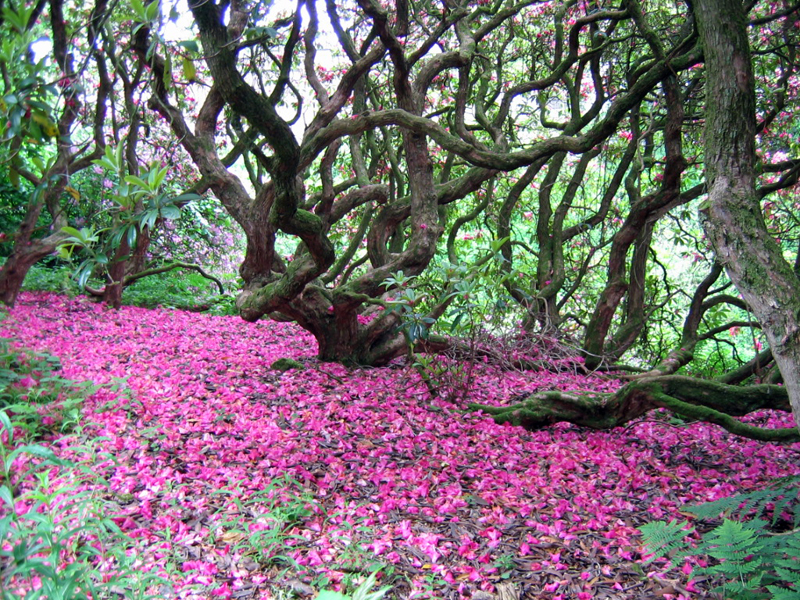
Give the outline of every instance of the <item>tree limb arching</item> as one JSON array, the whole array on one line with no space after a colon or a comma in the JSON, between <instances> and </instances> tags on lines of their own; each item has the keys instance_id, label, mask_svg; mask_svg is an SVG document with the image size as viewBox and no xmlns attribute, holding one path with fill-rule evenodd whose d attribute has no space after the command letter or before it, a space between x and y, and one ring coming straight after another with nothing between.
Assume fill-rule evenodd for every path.
<instances>
[{"instance_id":1,"label":"tree limb arching","mask_svg":"<svg viewBox=\"0 0 800 600\"><path fill-rule=\"evenodd\" d=\"M224 285L221 280L205 271L200 265L182 262L175 262L169 264L148 268L132 275L126 276L122 283L122 288L127 287L139 280L151 276L161 274L177 269L194 270L203 277L215 283L221 296L225 293ZM103 296L104 290L91 288L87 286L85 288L92 296Z\"/></svg>"}]
</instances>

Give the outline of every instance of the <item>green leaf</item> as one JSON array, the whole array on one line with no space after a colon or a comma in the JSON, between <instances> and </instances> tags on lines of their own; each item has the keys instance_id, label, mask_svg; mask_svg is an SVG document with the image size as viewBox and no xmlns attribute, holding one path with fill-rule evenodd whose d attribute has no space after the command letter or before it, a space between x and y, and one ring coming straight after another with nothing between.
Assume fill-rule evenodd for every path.
<instances>
[{"instance_id":1,"label":"green leaf","mask_svg":"<svg viewBox=\"0 0 800 600\"><path fill-rule=\"evenodd\" d=\"M316 600L348 600L347 596L339 592L326 590L323 590L317 595Z\"/></svg>"},{"instance_id":2,"label":"green leaf","mask_svg":"<svg viewBox=\"0 0 800 600\"><path fill-rule=\"evenodd\" d=\"M509 237L505 237L500 239L491 241L491 250L493 254L498 253L501 249L510 239Z\"/></svg>"},{"instance_id":3,"label":"green leaf","mask_svg":"<svg viewBox=\"0 0 800 600\"><path fill-rule=\"evenodd\" d=\"M111 152L112 159L115 166L114 168L121 176L124 163L123 159L124 145L119 143L115 150L111 150L111 149L107 147L107 155Z\"/></svg>"},{"instance_id":4,"label":"green leaf","mask_svg":"<svg viewBox=\"0 0 800 600\"><path fill-rule=\"evenodd\" d=\"M137 230L135 226L129 226L127 232L127 243L130 248L133 248L136 242L137 236Z\"/></svg>"},{"instance_id":5,"label":"green leaf","mask_svg":"<svg viewBox=\"0 0 800 600\"><path fill-rule=\"evenodd\" d=\"M673 520L668 523L661 521L648 523L640 527L644 543L647 547L648 551L654 555L647 563L659 558L666 557L675 551L683 549L685 545L684 541L685 537L693 533L693 528L686 531L687 521L679 522ZM671 565L684 555L680 551L674 556L669 556Z\"/></svg>"},{"instance_id":6,"label":"green leaf","mask_svg":"<svg viewBox=\"0 0 800 600\"><path fill-rule=\"evenodd\" d=\"M3 427L8 433L8 440L9 444L13 444L14 438L14 429L12 424L8 415L5 411L0 411L0 423ZM1 442L0 446L2 446Z\"/></svg>"},{"instance_id":7,"label":"green leaf","mask_svg":"<svg viewBox=\"0 0 800 600\"><path fill-rule=\"evenodd\" d=\"M195 40L188 40L184 41L178 42L178 46L179 46L193 53L199 53L199 43Z\"/></svg>"},{"instance_id":8,"label":"green leaf","mask_svg":"<svg viewBox=\"0 0 800 600\"><path fill-rule=\"evenodd\" d=\"M124 177L124 181L134 186L141 188L141 189L150 191L151 187L149 183L141 178L137 176L133 175L128 175Z\"/></svg>"},{"instance_id":9,"label":"green leaf","mask_svg":"<svg viewBox=\"0 0 800 600\"><path fill-rule=\"evenodd\" d=\"M153 209L144 212L140 218L141 227L144 228L146 227L151 228L153 227L159 215L159 211L157 209Z\"/></svg>"},{"instance_id":10,"label":"green leaf","mask_svg":"<svg viewBox=\"0 0 800 600\"><path fill-rule=\"evenodd\" d=\"M38 79L35 77L30 77L30 76L23 79L19 82L18 87L22 89L34 87L38 83Z\"/></svg>"},{"instance_id":11,"label":"green leaf","mask_svg":"<svg viewBox=\"0 0 800 600\"><path fill-rule=\"evenodd\" d=\"M196 193L185 193L180 195L173 198L172 201L174 203L182 203L189 202L202 199L202 196Z\"/></svg>"},{"instance_id":12,"label":"green leaf","mask_svg":"<svg viewBox=\"0 0 800 600\"><path fill-rule=\"evenodd\" d=\"M13 168L9 168L8 174L10 182L14 188L19 189L20 183L20 176L17 170Z\"/></svg>"},{"instance_id":13,"label":"green leaf","mask_svg":"<svg viewBox=\"0 0 800 600\"><path fill-rule=\"evenodd\" d=\"M61 464L61 462L56 456L52 449L40 445L34 444L32 445L24 445L18 447L5 458L7 465L11 465L18 456L22 454L28 454L42 458L47 462L53 464Z\"/></svg>"},{"instance_id":14,"label":"green leaf","mask_svg":"<svg viewBox=\"0 0 800 600\"><path fill-rule=\"evenodd\" d=\"M165 166L165 167L159 169L154 167L150 175L150 179L152 179L153 189L158 189L163 183L169 170L169 168Z\"/></svg>"},{"instance_id":15,"label":"green leaf","mask_svg":"<svg viewBox=\"0 0 800 600\"><path fill-rule=\"evenodd\" d=\"M196 76L196 68L193 61L188 58L184 58L182 62L184 79L188 82L194 81Z\"/></svg>"},{"instance_id":16,"label":"green leaf","mask_svg":"<svg viewBox=\"0 0 800 600\"><path fill-rule=\"evenodd\" d=\"M151 22L155 21L158 17L159 11L160 0L155 0L146 7L145 12L145 17L146 21Z\"/></svg>"},{"instance_id":17,"label":"green leaf","mask_svg":"<svg viewBox=\"0 0 800 600\"><path fill-rule=\"evenodd\" d=\"M81 239L81 232L77 229L69 226L65 226L61 228L62 232L67 234L76 239Z\"/></svg>"},{"instance_id":18,"label":"green leaf","mask_svg":"<svg viewBox=\"0 0 800 600\"><path fill-rule=\"evenodd\" d=\"M374 571L354 592L351 600L380 600L385 595L386 595L391 588L389 587L385 587L375 592L369 592L376 583L378 571Z\"/></svg>"},{"instance_id":19,"label":"green leaf","mask_svg":"<svg viewBox=\"0 0 800 600\"><path fill-rule=\"evenodd\" d=\"M83 288L88 280L97 262L92 257L82 262L77 269L73 276L80 288Z\"/></svg>"},{"instance_id":20,"label":"green leaf","mask_svg":"<svg viewBox=\"0 0 800 600\"><path fill-rule=\"evenodd\" d=\"M146 21L146 15L143 3L141 0L130 0L131 7L136 15L140 21Z\"/></svg>"},{"instance_id":21,"label":"green leaf","mask_svg":"<svg viewBox=\"0 0 800 600\"><path fill-rule=\"evenodd\" d=\"M181 212L179 208L173 205L168 205L161 207L160 212L162 217L166 219L170 220L179 219Z\"/></svg>"},{"instance_id":22,"label":"green leaf","mask_svg":"<svg viewBox=\"0 0 800 600\"><path fill-rule=\"evenodd\" d=\"M0 488L0 500L2 500L9 506L13 507L14 503L13 496L10 489L6 485L2 485ZM5 539L4 537L0 539Z\"/></svg>"}]
</instances>

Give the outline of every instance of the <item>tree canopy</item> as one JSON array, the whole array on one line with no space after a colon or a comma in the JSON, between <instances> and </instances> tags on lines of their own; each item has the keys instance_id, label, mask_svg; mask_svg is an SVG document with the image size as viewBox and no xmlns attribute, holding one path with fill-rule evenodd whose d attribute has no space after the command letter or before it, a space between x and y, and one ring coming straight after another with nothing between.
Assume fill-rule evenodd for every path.
<instances>
[{"instance_id":1,"label":"tree canopy","mask_svg":"<svg viewBox=\"0 0 800 600\"><path fill-rule=\"evenodd\" d=\"M733 417L761 408L791 409L800 424L800 236L797 194L798 7L789 3L702 0L690 3L478 0L317 2L189 1L186 15L168 2L117 4L99 0L92 6L53 0L3 5L3 140L0 157L10 188L28 202L0 276L0 299L13 305L29 266L59 250L64 257L82 256L79 279L102 274L105 285L89 290L118 306L123 286L159 268L174 268L152 252L152 242L191 203L212 198L242 230L245 246L237 308L244 320L293 320L315 337L320 360L382 366L399 357L442 352L542 369L547 350L588 370L624 369L632 381L609 395L553 393L527 399L496 417L535 427L564 419L599 428L622 423L650 408L663 407L762 439L795 440L796 431L747 431ZM52 43L50 57L31 57L32 43L45 35ZM95 207L89 228L77 222L78 208L90 201ZM716 383L689 378L714 371Z\"/></svg>"}]
</instances>

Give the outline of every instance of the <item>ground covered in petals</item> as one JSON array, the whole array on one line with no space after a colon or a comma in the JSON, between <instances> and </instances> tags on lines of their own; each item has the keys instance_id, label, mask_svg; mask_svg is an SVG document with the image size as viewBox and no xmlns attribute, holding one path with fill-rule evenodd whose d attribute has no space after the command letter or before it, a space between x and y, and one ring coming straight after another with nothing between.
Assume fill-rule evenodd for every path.
<instances>
[{"instance_id":1,"label":"ground covered in petals","mask_svg":"<svg viewBox=\"0 0 800 600\"><path fill-rule=\"evenodd\" d=\"M146 567L163 573L172 580L177 598L284 598L355 580L377 563L395 598L469 598L507 583L522 598L554 599L703 597L704 585L682 570L662 571L659 565L643 565L638 527L649 521L676 517L684 504L707 501L754 489L777 477L800 472L800 445L776 446L735 438L714 426L698 424L678 428L659 415L616 431L598 432L562 425L534 433L496 424L483 415L462 411L460 405L430 399L415 373L401 364L379 369L353 369L315 362L315 340L294 325L263 321L252 325L235 318L126 307L115 311L79 298L27 293L2 325L3 334L30 348L59 355L67 378L105 383L125 379L129 395L101 390L86 402L83 435L99 436L113 457L94 466L111 484L106 500L113 519L143 545ZM614 380L591 379L570 373L508 372L487 364L478 367L469 400L501 404L530 391L546 389L614 389ZM279 372L270 365L283 356L304 362L307 368ZM72 442L53 440L58 452L68 457Z\"/></svg>"}]
</instances>

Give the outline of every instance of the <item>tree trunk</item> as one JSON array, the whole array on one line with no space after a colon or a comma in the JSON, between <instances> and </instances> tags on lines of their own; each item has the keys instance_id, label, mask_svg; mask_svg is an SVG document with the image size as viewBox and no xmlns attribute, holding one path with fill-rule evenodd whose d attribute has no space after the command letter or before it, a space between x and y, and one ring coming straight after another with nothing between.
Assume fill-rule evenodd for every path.
<instances>
[{"instance_id":1,"label":"tree trunk","mask_svg":"<svg viewBox=\"0 0 800 600\"><path fill-rule=\"evenodd\" d=\"M694 8L705 54L707 79L706 98L705 159L708 199L702 209L705 231L730 278L761 323L788 392L796 424L800 426L800 284L792 267L783 257L781 249L766 228L755 183L755 138L756 132L754 78L747 36L747 22L742 3L737 0L696 0Z\"/></svg>"},{"instance_id":2,"label":"tree trunk","mask_svg":"<svg viewBox=\"0 0 800 600\"><path fill-rule=\"evenodd\" d=\"M122 239L120 245L115 254L115 258L108 270L109 280L102 292L102 301L115 308L119 308L122 303L122 295L125 288L133 282L130 278L145 269L148 251L151 239L149 228L138 231L134 248L130 248L125 238Z\"/></svg>"},{"instance_id":3,"label":"tree trunk","mask_svg":"<svg viewBox=\"0 0 800 600\"><path fill-rule=\"evenodd\" d=\"M58 180L45 194L29 206L27 214L16 235L13 251L0 270L0 301L8 306L14 306L24 281L31 267L39 261L54 253L59 243L67 236L59 230L67 223L60 212L55 212L52 228L54 233L44 238L38 239L32 239L36 224L43 209L52 196L57 197L61 194L66 184Z\"/></svg>"},{"instance_id":4,"label":"tree trunk","mask_svg":"<svg viewBox=\"0 0 800 600\"><path fill-rule=\"evenodd\" d=\"M16 244L13 252L8 258L0 271L0 301L10 307L14 306L25 278L31 267L40 260L53 253L56 247L56 243L48 243L49 237L44 240L34 240L23 246Z\"/></svg>"}]
</instances>

